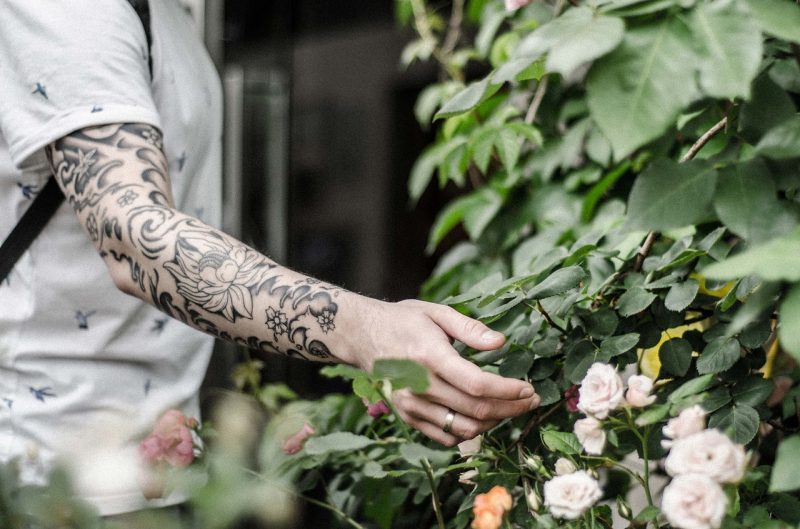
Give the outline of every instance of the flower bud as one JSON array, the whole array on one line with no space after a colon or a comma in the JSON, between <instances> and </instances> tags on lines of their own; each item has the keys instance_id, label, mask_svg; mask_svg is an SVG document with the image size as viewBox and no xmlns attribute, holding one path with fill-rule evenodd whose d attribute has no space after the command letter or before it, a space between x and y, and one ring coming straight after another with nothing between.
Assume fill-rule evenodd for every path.
<instances>
[{"instance_id":1,"label":"flower bud","mask_svg":"<svg viewBox=\"0 0 800 529\"><path fill-rule=\"evenodd\" d=\"M618 512L622 518L627 520L631 520L633 515L632 516L632 511L630 506L627 501L625 501L622 497L618 496L616 501L617 505Z\"/></svg>"},{"instance_id":2,"label":"flower bud","mask_svg":"<svg viewBox=\"0 0 800 529\"><path fill-rule=\"evenodd\" d=\"M530 456L525 456L524 461L525 466L535 473L540 473L544 470L544 466L541 457L537 455Z\"/></svg>"},{"instance_id":3,"label":"flower bud","mask_svg":"<svg viewBox=\"0 0 800 529\"><path fill-rule=\"evenodd\" d=\"M570 474L576 471L577 469L575 465L571 460L564 458L559 458L555 464L555 474L560 476L563 475Z\"/></svg>"},{"instance_id":4,"label":"flower bud","mask_svg":"<svg viewBox=\"0 0 800 529\"><path fill-rule=\"evenodd\" d=\"M526 496L526 502L528 507L531 512L538 512L541 507L542 500L536 490L531 489Z\"/></svg>"}]
</instances>

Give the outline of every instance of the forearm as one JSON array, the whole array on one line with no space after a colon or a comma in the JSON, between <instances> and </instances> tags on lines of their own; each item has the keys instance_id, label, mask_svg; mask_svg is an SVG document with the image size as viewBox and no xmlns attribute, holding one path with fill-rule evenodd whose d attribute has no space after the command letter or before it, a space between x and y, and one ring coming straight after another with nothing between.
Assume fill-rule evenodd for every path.
<instances>
[{"instance_id":1,"label":"forearm","mask_svg":"<svg viewBox=\"0 0 800 529\"><path fill-rule=\"evenodd\" d=\"M49 153L59 182L119 288L152 304L169 315L209 334L263 351L276 351L318 361L338 361L356 362L353 337L358 335L353 323L368 313L362 305L379 303L286 269L258 252L220 231L174 209L167 182L166 166L155 129L138 126L124 126L89 135L75 134L54 144ZM134 172L137 177L113 178L115 171ZM113 145L113 152L103 149Z\"/></svg>"}]
</instances>

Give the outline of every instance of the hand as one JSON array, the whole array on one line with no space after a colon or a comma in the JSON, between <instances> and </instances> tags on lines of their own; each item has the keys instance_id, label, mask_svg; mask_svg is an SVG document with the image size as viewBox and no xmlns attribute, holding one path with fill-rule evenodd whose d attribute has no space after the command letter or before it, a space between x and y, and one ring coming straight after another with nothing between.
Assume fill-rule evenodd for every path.
<instances>
[{"instance_id":1,"label":"hand","mask_svg":"<svg viewBox=\"0 0 800 529\"><path fill-rule=\"evenodd\" d=\"M453 338L479 350L489 350L501 347L505 339L503 335L447 306L413 300L391 303L369 300L368 311L362 312L364 328L368 329L366 338L354 346L355 363L368 370L377 358L401 358L413 360L429 369L430 385L425 393L416 394L406 389L394 392L392 400L402 420L432 439L446 446L453 446L464 440L472 438L493 427L505 418L517 416L533 409L539 404L540 398L529 383L486 372L462 357L451 345ZM448 433L443 428L449 409L456 413Z\"/></svg>"}]
</instances>

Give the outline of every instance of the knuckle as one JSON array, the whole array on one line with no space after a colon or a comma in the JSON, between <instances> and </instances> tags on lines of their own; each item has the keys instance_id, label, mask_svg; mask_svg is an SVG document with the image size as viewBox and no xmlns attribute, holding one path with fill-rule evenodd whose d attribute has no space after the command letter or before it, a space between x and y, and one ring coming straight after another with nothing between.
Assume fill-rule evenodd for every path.
<instances>
[{"instance_id":1,"label":"knuckle","mask_svg":"<svg viewBox=\"0 0 800 529\"><path fill-rule=\"evenodd\" d=\"M470 376L466 382L466 387L468 394L473 396L480 397L484 395L486 391L486 384L484 380L479 376Z\"/></svg>"},{"instance_id":2,"label":"knuckle","mask_svg":"<svg viewBox=\"0 0 800 529\"><path fill-rule=\"evenodd\" d=\"M492 417L492 408L490 404L486 401L479 401L474 408L473 416L479 420L483 421L488 420Z\"/></svg>"}]
</instances>

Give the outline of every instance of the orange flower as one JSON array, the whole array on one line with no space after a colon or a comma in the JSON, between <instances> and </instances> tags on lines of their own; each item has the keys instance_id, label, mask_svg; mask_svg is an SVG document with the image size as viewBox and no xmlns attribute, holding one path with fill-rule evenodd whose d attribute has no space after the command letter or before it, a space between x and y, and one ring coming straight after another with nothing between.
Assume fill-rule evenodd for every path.
<instances>
[{"instance_id":1,"label":"orange flower","mask_svg":"<svg viewBox=\"0 0 800 529\"><path fill-rule=\"evenodd\" d=\"M479 494L475 499L473 506L474 519L471 525L472 529L498 529L502 523L504 513L510 510L512 506L512 497L504 487L500 486L495 486L488 492L483 494Z\"/></svg>"}]
</instances>

